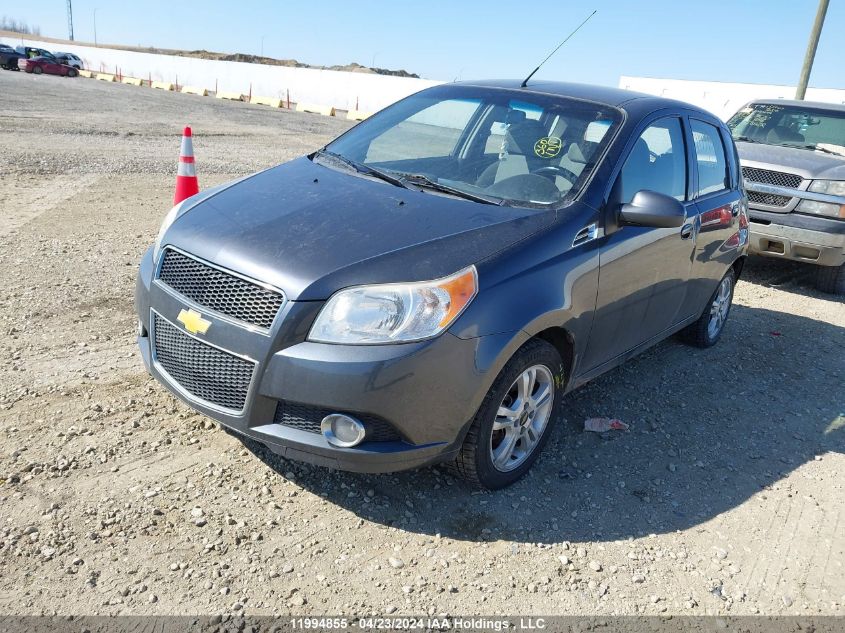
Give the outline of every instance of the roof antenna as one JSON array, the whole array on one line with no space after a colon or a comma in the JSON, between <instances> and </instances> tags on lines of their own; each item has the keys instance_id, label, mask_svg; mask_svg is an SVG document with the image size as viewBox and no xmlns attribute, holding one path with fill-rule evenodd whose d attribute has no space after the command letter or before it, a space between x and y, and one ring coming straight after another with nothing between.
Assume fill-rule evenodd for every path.
<instances>
[{"instance_id":1,"label":"roof antenna","mask_svg":"<svg viewBox=\"0 0 845 633\"><path fill-rule=\"evenodd\" d=\"M544 64L582 27L590 19L596 14L597 10L594 10L591 14L562 41L523 81L520 86L522 88L526 87L529 80L541 67Z\"/></svg>"}]
</instances>

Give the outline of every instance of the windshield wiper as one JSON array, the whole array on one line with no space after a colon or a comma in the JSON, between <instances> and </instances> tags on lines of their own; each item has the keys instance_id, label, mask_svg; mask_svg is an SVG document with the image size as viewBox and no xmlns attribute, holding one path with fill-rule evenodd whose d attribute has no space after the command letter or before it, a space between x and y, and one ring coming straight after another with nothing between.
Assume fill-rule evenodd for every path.
<instances>
[{"instance_id":1,"label":"windshield wiper","mask_svg":"<svg viewBox=\"0 0 845 633\"><path fill-rule=\"evenodd\" d=\"M493 198L477 194L470 193L454 187L440 183L423 174L409 174L404 173L399 174L404 181L418 186L422 188L427 188L460 197L480 203L500 206L504 205L505 200L500 198Z\"/></svg>"},{"instance_id":2,"label":"windshield wiper","mask_svg":"<svg viewBox=\"0 0 845 633\"><path fill-rule=\"evenodd\" d=\"M823 147L817 145L809 144L803 146L803 148L830 154L838 156L843 156L843 154L839 152Z\"/></svg>"},{"instance_id":3,"label":"windshield wiper","mask_svg":"<svg viewBox=\"0 0 845 633\"><path fill-rule=\"evenodd\" d=\"M400 178L374 168L354 161L340 154L323 149L321 149L316 154L328 156L341 162L352 168L359 173L375 177L401 188L408 188L407 184Z\"/></svg>"},{"instance_id":4,"label":"windshield wiper","mask_svg":"<svg viewBox=\"0 0 845 633\"><path fill-rule=\"evenodd\" d=\"M760 143L762 142L757 140L746 136L735 136L734 139L736 141L752 143Z\"/></svg>"}]
</instances>

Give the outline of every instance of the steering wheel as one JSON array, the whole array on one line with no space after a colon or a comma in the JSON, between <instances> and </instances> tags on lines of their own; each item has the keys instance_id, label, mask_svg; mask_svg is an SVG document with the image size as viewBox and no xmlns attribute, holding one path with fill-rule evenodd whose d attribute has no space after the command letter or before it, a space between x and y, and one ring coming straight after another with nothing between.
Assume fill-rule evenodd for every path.
<instances>
[{"instance_id":1,"label":"steering wheel","mask_svg":"<svg viewBox=\"0 0 845 633\"><path fill-rule=\"evenodd\" d=\"M550 166L545 166L533 171L532 173L539 175L553 178L557 176L561 176L573 185L578 181L579 176L570 170L559 165L548 165Z\"/></svg>"}]
</instances>

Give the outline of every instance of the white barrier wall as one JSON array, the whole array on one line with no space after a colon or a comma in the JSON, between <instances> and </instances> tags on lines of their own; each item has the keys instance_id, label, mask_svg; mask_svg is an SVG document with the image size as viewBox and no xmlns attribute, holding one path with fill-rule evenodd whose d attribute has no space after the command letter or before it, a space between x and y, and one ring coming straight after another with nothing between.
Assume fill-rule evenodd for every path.
<instances>
[{"instance_id":1,"label":"white barrier wall","mask_svg":"<svg viewBox=\"0 0 845 633\"><path fill-rule=\"evenodd\" d=\"M622 76L617 87L625 89L688 102L708 110L726 120L746 103L755 99L794 99L796 86L714 82ZM808 88L805 100L835 103L845 103L845 90L835 89Z\"/></svg>"},{"instance_id":2,"label":"white barrier wall","mask_svg":"<svg viewBox=\"0 0 845 633\"><path fill-rule=\"evenodd\" d=\"M251 91L253 95L287 99L289 90L291 102L301 102L334 107L345 110L356 109L368 112L375 112L408 95L442 82L429 80L363 73L297 68L248 63L212 60L67 44L56 44L33 39L0 37L0 41L14 47L23 45L74 53L84 61L85 67L91 70L178 84L200 87L211 91L234 92L246 95Z\"/></svg>"}]
</instances>

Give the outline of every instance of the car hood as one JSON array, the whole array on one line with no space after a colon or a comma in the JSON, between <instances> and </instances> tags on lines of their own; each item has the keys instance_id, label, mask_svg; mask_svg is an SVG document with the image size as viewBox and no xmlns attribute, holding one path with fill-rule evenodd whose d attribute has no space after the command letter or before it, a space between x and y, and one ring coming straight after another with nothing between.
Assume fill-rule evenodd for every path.
<instances>
[{"instance_id":1,"label":"car hood","mask_svg":"<svg viewBox=\"0 0 845 633\"><path fill-rule=\"evenodd\" d=\"M845 156L841 157L816 151L782 146L742 142L738 141L736 145L742 162L758 167L801 174L804 178L817 179L845 180Z\"/></svg>"},{"instance_id":2,"label":"car hood","mask_svg":"<svg viewBox=\"0 0 845 633\"><path fill-rule=\"evenodd\" d=\"M324 300L340 288L362 284L413 281L440 278L485 258L549 225L556 215L551 211L487 205L425 191L406 190L384 182L336 170L301 158L228 185L198 195L167 232L162 245L169 244L221 266L282 289L291 300Z\"/></svg>"}]
</instances>

